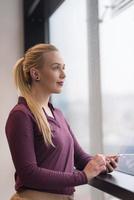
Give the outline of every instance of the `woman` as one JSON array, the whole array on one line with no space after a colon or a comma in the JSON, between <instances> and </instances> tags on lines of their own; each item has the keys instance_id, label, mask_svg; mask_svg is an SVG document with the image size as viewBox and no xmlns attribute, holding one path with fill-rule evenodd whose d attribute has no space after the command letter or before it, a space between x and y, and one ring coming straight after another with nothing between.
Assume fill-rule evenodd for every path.
<instances>
[{"instance_id":1,"label":"woman","mask_svg":"<svg viewBox=\"0 0 134 200\"><path fill-rule=\"evenodd\" d=\"M15 186L16 192L10 200L64 200L74 199L73 195L75 190L74 186L85 184L100 173L107 170L112 171L116 166L116 159L113 157L106 157L102 155L97 155L93 157L84 152L78 143L61 111L53 106L49 101L49 99L52 93L60 93L66 76L65 73L65 65L60 53L56 47L50 44L38 44L29 49L25 54L16 64L14 70L14 74L15 82L21 96L19 97L17 105L11 110L6 125L6 134L14 165L16 170L15 175Z\"/></svg>"}]
</instances>

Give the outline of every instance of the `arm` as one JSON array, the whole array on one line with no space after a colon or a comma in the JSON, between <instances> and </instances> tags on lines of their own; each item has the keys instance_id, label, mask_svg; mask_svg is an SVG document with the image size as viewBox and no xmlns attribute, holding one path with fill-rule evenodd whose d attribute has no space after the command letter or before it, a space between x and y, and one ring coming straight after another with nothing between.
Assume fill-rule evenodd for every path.
<instances>
[{"instance_id":1,"label":"arm","mask_svg":"<svg viewBox=\"0 0 134 200\"><path fill-rule=\"evenodd\" d=\"M86 165L92 158L92 156L91 156L85 152L84 151L81 147L77 141L77 140L74 135L67 121L65 120L71 135L72 135L74 143L74 160L76 169L81 170L83 170Z\"/></svg>"},{"instance_id":2,"label":"arm","mask_svg":"<svg viewBox=\"0 0 134 200\"><path fill-rule=\"evenodd\" d=\"M13 111L15 112L11 113L8 119L6 126L6 133L11 153L14 164L16 171L20 178L23 184L27 187L43 190L45 188L56 188L70 186L74 186L83 184L87 183L87 179L84 173L84 172L79 171L72 173L68 173L57 171L55 171L43 168L37 166L36 158L34 150L34 139L33 124L31 119L30 116L22 111Z\"/></svg>"}]
</instances>

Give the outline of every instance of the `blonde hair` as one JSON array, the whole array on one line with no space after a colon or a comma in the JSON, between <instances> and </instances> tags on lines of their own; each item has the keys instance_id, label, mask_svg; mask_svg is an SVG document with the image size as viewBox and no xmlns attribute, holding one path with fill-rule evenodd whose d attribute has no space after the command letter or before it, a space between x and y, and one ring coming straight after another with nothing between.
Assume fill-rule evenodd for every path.
<instances>
[{"instance_id":1,"label":"blonde hair","mask_svg":"<svg viewBox=\"0 0 134 200\"><path fill-rule=\"evenodd\" d=\"M31 89L32 79L30 74L30 70L33 66L34 67L38 69L41 68L43 63L45 60L45 58L43 58L43 54L49 52L54 51L58 51L58 49L54 46L50 44L38 44L28 49L24 56L18 60L14 67L14 78L17 89L19 90L22 96L26 99L28 106L33 114L37 122L38 127L41 132L42 132L44 139L44 140L47 145L51 144L53 147L54 145L52 142L52 135L50 127L46 117L44 114L42 109L38 104L32 97L31 93Z\"/></svg>"}]
</instances>

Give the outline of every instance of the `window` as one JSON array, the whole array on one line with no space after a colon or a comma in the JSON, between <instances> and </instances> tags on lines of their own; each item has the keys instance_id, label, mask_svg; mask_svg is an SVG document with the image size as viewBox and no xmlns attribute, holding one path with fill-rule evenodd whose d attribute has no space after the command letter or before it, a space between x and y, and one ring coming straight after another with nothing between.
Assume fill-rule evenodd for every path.
<instances>
[{"instance_id":1,"label":"window","mask_svg":"<svg viewBox=\"0 0 134 200\"><path fill-rule=\"evenodd\" d=\"M121 10L116 8L110 2L100 0L100 45L101 67L101 83L102 99L103 131L103 137L104 151L106 154L115 153L134 153L133 141L134 139L134 81L133 77L134 71L134 11L134 5L129 6L125 7ZM110 200L114 200L114 198L106 194L106 199ZM120 1L120 2L126 2L124 1ZM117 1L112 1L115 2L117 3Z\"/></svg>"},{"instance_id":2,"label":"window","mask_svg":"<svg viewBox=\"0 0 134 200\"><path fill-rule=\"evenodd\" d=\"M101 49L100 47L101 55L101 73L102 97L103 117L103 121L104 149L106 153L114 153L121 152L134 153L133 143L134 135L134 81L133 77L134 71L134 36L134 6L131 6L118 15L105 20L100 24L100 35Z\"/></svg>"}]
</instances>

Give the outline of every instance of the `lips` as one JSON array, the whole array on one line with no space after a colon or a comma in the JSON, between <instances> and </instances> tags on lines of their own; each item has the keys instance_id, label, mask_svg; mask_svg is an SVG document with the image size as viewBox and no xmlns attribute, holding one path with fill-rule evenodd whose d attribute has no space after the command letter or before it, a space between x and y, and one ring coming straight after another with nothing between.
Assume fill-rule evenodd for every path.
<instances>
[{"instance_id":1,"label":"lips","mask_svg":"<svg viewBox=\"0 0 134 200\"><path fill-rule=\"evenodd\" d=\"M65 83L62 81L58 82L57 83L61 86Z\"/></svg>"}]
</instances>

